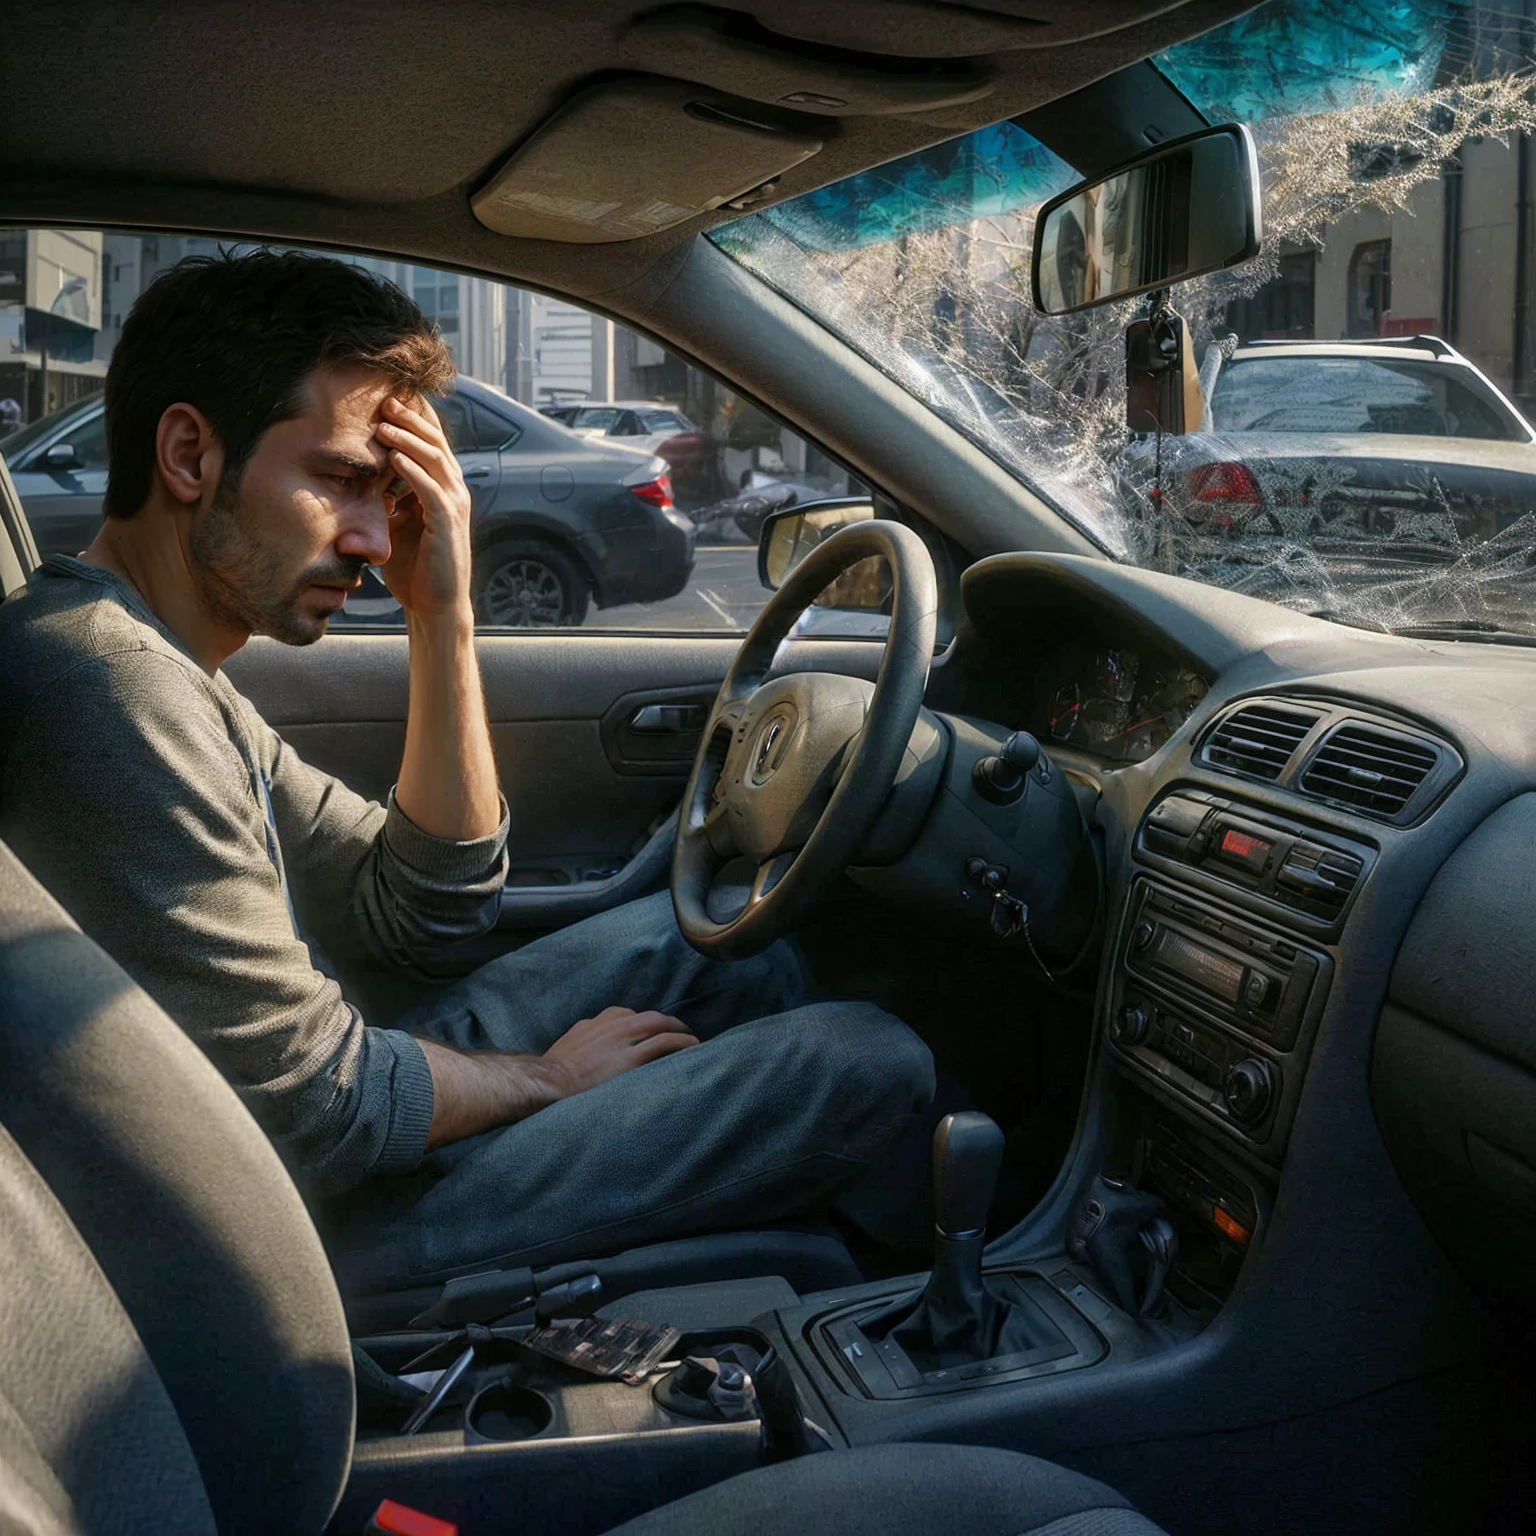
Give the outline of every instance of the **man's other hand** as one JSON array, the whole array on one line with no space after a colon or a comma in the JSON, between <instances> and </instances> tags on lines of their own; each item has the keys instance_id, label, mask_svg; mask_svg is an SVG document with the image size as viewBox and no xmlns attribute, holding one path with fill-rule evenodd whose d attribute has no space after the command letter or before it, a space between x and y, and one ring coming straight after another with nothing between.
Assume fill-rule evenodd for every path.
<instances>
[{"instance_id":1,"label":"man's other hand","mask_svg":"<svg viewBox=\"0 0 1536 1536\"><path fill-rule=\"evenodd\" d=\"M700 1043L677 1018L654 1011L639 1012L620 1006L610 1006L592 1018L580 1020L544 1053L544 1061L554 1067L567 1086L563 1097L578 1093L632 1069Z\"/></svg>"},{"instance_id":2,"label":"man's other hand","mask_svg":"<svg viewBox=\"0 0 1536 1536\"><path fill-rule=\"evenodd\" d=\"M464 1050L418 1036L434 1085L434 1106L427 1144L429 1150L487 1130L524 1120L541 1109L623 1073L700 1043L678 1019L661 1013L610 1006L592 1018L580 1020L541 1055Z\"/></svg>"},{"instance_id":3,"label":"man's other hand","mask_svg":"<svg viewBox=\"0 0 1536 1536\"><path fill-rule=\"evenodd\" d=\"M391 594L411 617L428 620L445 616L472 621L470 586L472 558L470 493L439 418L427 400L413 407L392 396L385 400L376 434L389 453L390 468L406 488L395 495L389 521L392 554L380 573Z\"/></svg>"}]
</instances>

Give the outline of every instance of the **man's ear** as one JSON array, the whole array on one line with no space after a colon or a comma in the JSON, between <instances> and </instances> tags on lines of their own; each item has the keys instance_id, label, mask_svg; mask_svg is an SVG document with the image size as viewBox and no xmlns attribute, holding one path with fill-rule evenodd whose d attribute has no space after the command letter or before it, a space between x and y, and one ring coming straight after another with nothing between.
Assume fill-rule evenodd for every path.
<instances>
[{"instance_id":1,"label":"man's ear","mask_svg":"<svg viewBox=\"0 0 1536 1536\"><path fill-rule=\"evenodd\" d=\"M156 469L171 498L190 507L201 503L217 489L224 468L224 450L218 435L201 411L188 403L175 403L164 411L158 424L156 438Z\"/></svg>"}]
</instances>

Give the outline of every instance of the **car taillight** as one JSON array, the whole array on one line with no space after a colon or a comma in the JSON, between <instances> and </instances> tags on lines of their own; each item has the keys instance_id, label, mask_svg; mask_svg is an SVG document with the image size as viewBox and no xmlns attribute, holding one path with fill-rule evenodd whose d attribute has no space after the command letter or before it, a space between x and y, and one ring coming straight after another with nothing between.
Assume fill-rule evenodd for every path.
<instances>
[{"instance_id":1,"label":"car taillight","mask_svg":"<svg viewBox=\"0 0 1536 1536\"><path fill-rule=\"evenodd\" d=\"M1193 500L1197 503L1233 503L1247 505L1261 505L1263 499L1254 476L1244 464L1235 462L1222 462L1197 467L1190 476L1190 487Z\"/></svg>"},{"instance_id":2,"label":"car taillight","mask_svg":"<svg viewBox=\"0 0 1536 1536\"><path fill-rule=\"evenodd\" d=\"M663 510L670 509L673 504L672 486L669 475L662 475L653 479L628 487L631 494L646 502Z\"/></svg>"}]
</instances>

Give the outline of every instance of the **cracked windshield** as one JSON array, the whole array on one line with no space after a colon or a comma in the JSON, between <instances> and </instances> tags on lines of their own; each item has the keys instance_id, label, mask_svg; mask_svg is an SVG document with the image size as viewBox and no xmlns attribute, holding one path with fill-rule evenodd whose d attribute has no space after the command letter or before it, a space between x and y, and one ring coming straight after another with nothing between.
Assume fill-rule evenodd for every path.
<instances>
[{"instance_id":1,"label":"cracked windshield","mask_svg":"<svg viewBox=\"0 0 1536 1536\"><path fill-rule=\"evenodd\" d=\"M1256 259L1167 290L1190 341L1184 434L1130 432L1127 425L1125 329L1150 309L1146 296L1052 318L1033 306L1030 269L1036 211L1083 176L1015 123L999 124L716 229L720 247L848 342L985 450L1116 558L1251 594L1346 623L1399 631L1536 633L1536 325L1532 311L1532 22L1524 6L1421 0L1271 0L1236 22L1157 57L1152 64L1210 124L1245 123L1256 144L1263 195L1263 243Z\"/></svg>"}]
</instances>

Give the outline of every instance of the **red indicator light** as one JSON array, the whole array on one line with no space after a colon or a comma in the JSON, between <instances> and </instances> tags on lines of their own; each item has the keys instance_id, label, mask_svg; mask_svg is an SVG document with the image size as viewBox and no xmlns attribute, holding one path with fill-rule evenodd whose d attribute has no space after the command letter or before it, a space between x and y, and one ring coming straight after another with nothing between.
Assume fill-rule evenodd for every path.
<instances>
[{"instance_id":1,"label":"red indicator light","mask_svg":"<svg viewBox=\"0 0 1536 1536\"><path fill-rule=\"evenodd\" d=\"M1269 842L1229 828L1224 834L1220 846L1220 851L1246 860L1266 858L1273 845Z\"/></svg>"}]
</instances>

